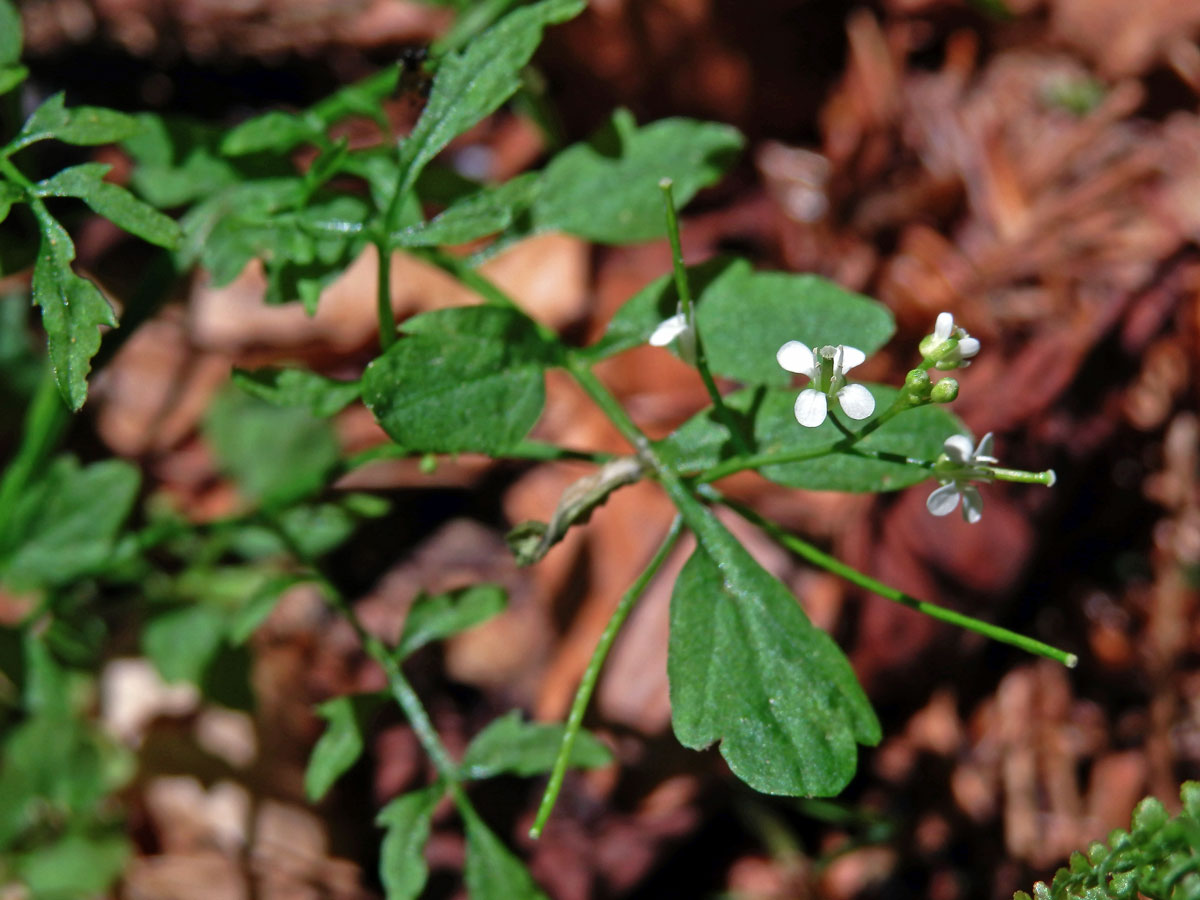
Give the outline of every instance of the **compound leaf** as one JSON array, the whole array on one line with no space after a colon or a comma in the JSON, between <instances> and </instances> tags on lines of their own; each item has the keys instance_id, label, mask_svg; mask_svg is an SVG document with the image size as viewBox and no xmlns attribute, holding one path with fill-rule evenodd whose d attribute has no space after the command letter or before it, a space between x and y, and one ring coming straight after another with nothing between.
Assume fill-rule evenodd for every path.
<instances>
[{"instance_id":1,"label":"compound leaf","mask_svg":"<svg viewBox=\"0 0 1200 900\"><path fill-rule=\"evenodd\" d=\"M174 221L138 199L121 187L103 180L104 175L112 168L108 164L88 163L66 169L35 185L35 192L42 197L75 197L81 199L95 212L127 231L151 243L170 249L177 247L182 236L179 226Z\"/></svg>"},{"instance_id":2,"label":"compound leaf","mask_svg":"<svg viewBox=\"0 0 1200 900\"><path fill-rule=\"evenodd\" d=\"M317 418L328 418L359 398L361 393L361 386L359 381L348 382L336 380L305 369L288 369L233 370L233 382L247 393L278 406L301 408Z\"/></svg>"}]
</instances>

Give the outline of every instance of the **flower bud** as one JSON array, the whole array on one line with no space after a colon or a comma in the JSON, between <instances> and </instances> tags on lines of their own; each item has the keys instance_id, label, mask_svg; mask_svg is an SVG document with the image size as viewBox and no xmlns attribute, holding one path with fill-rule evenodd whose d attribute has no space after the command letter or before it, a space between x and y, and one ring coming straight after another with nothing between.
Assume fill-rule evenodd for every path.
<instances>
[{"instance_id":1,"label":"flower bud","mask_svg":"<svg viewBox=\"0 0 1200 900\"><path fill-rule=\"evenodd\" d=\"M924 369L912 369L906 375L902 394L903 402L907 405L912 407L923 405L929 402L932 385L930 377Z\"/></svg>"},{"instance_id":2,"label":"flower bud","mask_svg":"<svg viewBox=\"0 0 1200 900\"><path fill-rule=\"evenodd\" d=\"M948 403L953 401L957 398L959 391L959 385L956 379L948 377L942 379L932 387L930 398L934 403Z\"/></svg>"}]
</instances>

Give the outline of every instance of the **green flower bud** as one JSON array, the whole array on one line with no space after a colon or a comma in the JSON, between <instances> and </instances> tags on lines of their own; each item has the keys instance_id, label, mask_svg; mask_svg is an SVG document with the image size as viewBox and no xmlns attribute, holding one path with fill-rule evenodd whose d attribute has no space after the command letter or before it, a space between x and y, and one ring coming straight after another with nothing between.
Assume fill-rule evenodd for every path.
<instances>
[{"instance_id":1,"label":"green flower bud","mask_svg":"<svg viewBox=\"0 0 1200 900\"><path fill-rule=\"evenodd\" d=\"M930 377L924 369L914 369L907 372L901 396L897 401L913 407L923 405L929 402L932 385Z\"/></svg>"},{"instance_id":2,"label":"green flower bud","mask_svg":"<svg viewBox=\"0 0 1200 900\"><path fill-rule=\"evenodd\" d=\"M959 385L956 379L948 377L942 379L932 387L930 398L934 403L948 403L953 401L957 398L959 391Z\"/></svg>"}]
</instances>

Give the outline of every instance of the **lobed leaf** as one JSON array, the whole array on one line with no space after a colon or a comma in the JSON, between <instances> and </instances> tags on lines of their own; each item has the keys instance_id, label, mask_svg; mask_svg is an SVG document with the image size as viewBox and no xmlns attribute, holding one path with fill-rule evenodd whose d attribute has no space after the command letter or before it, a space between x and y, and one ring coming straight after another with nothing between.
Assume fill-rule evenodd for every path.
<instances>
[{"instance_id":1,"label":"lobed leaf","mask_svg":"<svg viewBox=\"0 0 1200 900\"><path fill-rule=\"evenodd\" d=\"M317 714L328 722L326 729L314 747L305 774L305 792L311 803L323 798L335 781L357 761L364 748L364 734L367 723L382 701L379 694L363 694L351 696L341 696L317 706Z\"/></svg>"},{"instance_id":2,"label":"lobed leaf","mask_svg":"<svg viewBox=\"0 0 1200 900\"><path fill-rule=\"evenodd\" d=\"M546 168L530 215L535 230L557 229L600 243L621 244L649 240L666 234L666 219L659 182L664 178L672 179L676 204L685 205L699 189L715 183L726 172L744 145L742 135L730 126L679 118L662 120L638 129L629 111L618 110L606 127L584 144L573 145L555 156Z\"/></svg>"},{"instance_id":3,"label":"lobed leaf","mask_svg":"<svg viewBox=\"0 0 1200 900\"><path fill-rule=\"evenodd\" d=\"M545 400L544 370L560 361L561 346L542 337L533 321L517 310L491 306L439 310L410 319L402 329L409 334L368 366L363 377L363 400L387 433L399 444L417 452L477 452L500 455L523 439L539 417Z\"/></svg>"},{"instance_id":4,"label":"lobed leaf","mask_svg":"<svg viewBox=\"0 0 1200 900\"><path fill-rule=\"evenodd\" d=\"M336 380L305 369L260 369L251 371L234 368L232 379L234 383L245 392L277 406L300 408L316 418L329 418L361 397L361 385L359 381L348 382Z\"/></svg>"},{"instance_id":5,"label":"lobed leaf","mask_svg":"<svg viewBox=\"0 0 1200 900\"><path fill-rule=\"evenodd\" d=\"M384 886L387 900L416 900L424 888L428 878L428 866L425 860L424 851L430 832L432 815L445 790L442 784L434 784L425 788L407 793L391 800L377 815L375 824L386 829L380 848L380 878Z\"/></svg>"},{"instance_id":6,"label":"lobed leaf","mask_svg":"<svg viewBox=\"0 0 1200 900\"><path fill-rule=\"evenodd\" d=\"M470 43L462 52L451 53L441 60L428 102L410 136L401 144L398 191L402 196L410 191L423 168L453 139L494 111L521 86L520 73L540 43L543 29L549 25L566 21L584 10L585 0L543 0L537 3L517 9Z\"/></svg>"},{"instance_id":7,"label":"lobed leaf","mask_svg":"<svg viewBox=\"0 0 1200 900\"><path fill-rule=\"evenodd\" d=\"M328 421L314 417L305 410L292 407L279 407L236 391L226 391L214 401L205 420L204 432L214 451L221 469L231 476L245 496L271 508L281 508L321 490L340 455L338 441Z\"/></svg>"},{"instance_id":8,"label":"lobed leaf","mask_svg":"<svg viewBox=\"0 0 1200 900\"><path fill-rule=\"evenodd\" d=\"M42 310L43 326L47 334L49 357L59 391L72 410L78 410L86 400L90 360L98 350L101 342L99 326L115 327L118 323L111 307L94 283L75 274L70 265L75 256L74 244L64 228L39 203L34 210L41 232L41 240L33 277L33 300Z\"/></svg>"},{"instance_id":9,"label":"lobed leaf","mask_svg":"<svg viewBox=\"0 0 1200 900\"><path fill-rule=\"evenodd\" d=\"M506 605L506 594L499 585L481 584L431 597L418 596L406 616L402 633L395 651L396 659L403 659L425 645L448 637L479 625L503 611Z\"/></svg>"},{"instance_id":10,"label":"lobed leaf","mask_svg":"<svg viewBox=\"0 0 1200 900\"><path fill-rule=\"evenodd\" d=\"M112 167L106 164L88 163L65 169L35 185L34 190L38 197L73 197L81 199L95 212L127 231L151 243L170 249L178 247L182 236L179 226L171 219L135 197L123 188L104 180L104 176Z\"/></svg>"},{"instance_id":11,"label":"lobed leaf","mask_svg":"<svg viewBox=\"0 0 1200 900\"><path fill-rule=\"evenodd\" d=\"M942 452L944 440L953 434L968 434L966 427L944 407L931 405L903 412L851 448L802 461L761 467L760 472L768 480L797 489L869 492L897 490L925 480L931 475L927 468L905 462L907 458L932 461ZM740 390L724 398L755 454L814 453L837 446L844 437L829 418L817 428L802 427L795 419L793 405L801 388L778 389L761 387ZM737 454L736 447L720 418L710 407L692 418L656 447L662 458L681 472L701 472ZM873 415L864 420L848 423L854 431L863 428L889 408L898 391L885 385L866 384L877 404Z\"/></svg>"},{"instance_id":12,"label":"lobed leaf","mask_svg":"<svg viewBox=\"0 0 1200 900\"><path fill-rule=\"evenodd\" d=\"M28 118L8 147L19 149L41 140L53 138L69 144L88 146L112 143L132 137L139 128L138 120L126 114L104 108L85 106L66 108L64 94L59 92L46 99Z\"/></svg>"},{"instance_id":13,"label":"lobed leaf","mask_svg":"<svg viewBox=\"0 0 1200 900\"><path fill-rule=\"evenodd\" d=\"M674 732L683 745L698 750L719 741L721 753L737 776L759 792L792 796L835 795L844 788L856 770L857 743L876 745L880 738L880 725L845 656L827 634L812 625L792 594L755 561L736 538L681 485L667 485L673 501L697 539L697 547L678 578L671 600L668 670Z\"/></svg>"},{"instance_id":14,"label":"lobed leaf","mask_svg":"<svg viewBox=\"0 0 1200 900\"><path fill-rule=\"evenodd\" d=\"M14 515L20 542L12 550L3 569L4 580L16 587L53 587L66 584L82 576L100 571L109 562L118 531L132 509L139 488L139 474L136 468L120 460L107 460L82 468L73 458L64 457L55 461L41 480L26 491L19 502Z\"/></svg>"},{"instance_id":15,"label":"lobed leaf","mask_svg":"<svg viewBox=\"0 0 1200 900\"><path fill-rule=\"evenodd\" d=\"M504 774L513 774L524 777L545 773L553 769L565 729L563 723L522 723L520 712L514 710L490 724L472 740L460 764L460 774L464 779L481 780ZM576 768L596 768L609 764L613 756L606 746L588 732L581 730L578 734L569 759L569 765Z\"/></svg>"},{"instance_id":16,"label":"lobed leaf","mask_svg":"<svg viewBox=\"0 0 1200 900\"><path fill-rule=\"evenodd\" d=\"M480 190L455 202L432 220L419 222L393 234L390 240L392 247L424 247L462 244L500 231L508 227L521 212L528 208L539 188L539 176L535 173L527 173L511 179L498 187Z\"/></svg>"},{"instance_id":17,"label":"lobed leaf","mask_svg":"<svg viewBox=\"0 0 1200 900\"><path fill-rule=\"evenodd\" d=\"M471 809L462 810L465 823L467 853L465 867L465 881L471 900L546 900L546 896L537 888L524 864L510 852L491 830Z\"/></svg>"},{"instance_id":18,"label":"lobed leaf","mask_svg":"<svg viewBox=\"0 0 1200 900\"><path fill-rule=\"evenodd\" d=\"M13 203L21 201L24 197L24 193L20 188L8 181L0 181L0 224L6 219Z\"/></svg>"}]
</instances>

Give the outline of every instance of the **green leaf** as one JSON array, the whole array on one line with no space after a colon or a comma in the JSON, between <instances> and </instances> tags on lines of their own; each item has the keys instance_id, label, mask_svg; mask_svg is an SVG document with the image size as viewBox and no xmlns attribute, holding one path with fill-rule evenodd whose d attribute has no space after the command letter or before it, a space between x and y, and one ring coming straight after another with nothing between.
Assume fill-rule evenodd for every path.
<instances>
[{"instance_id":1,"label":"green leaf","mask_svg":"<svg viewBox=\"0 0 1200 900\"><path fill-rule=\"evenodd\" d=\"M271 508L286 506L320 490L339 458L339 445L330 423L298 408L277 406L231 389L223 393L214 401L206 418L204 432L214 451L221 469L233 479L246 497Z\"/></svg>"},{"instance_id":2,"label":"green leaf","mask_svg":"<svg viewBox=\"0 0 1200 900\"><path fill-rule=\"evenodd\" d=\"M118 531L132 508L139 486L139 470L123 461L109 459L81 469L74 459L65 457L55 461L42 480L29 489L19 502L15 515L20 542L13 550L4 568L4 578L10 585L52 587L67 584L83 576L102 571L108 562Z\"/></svg>"},{"instance_id":3,"label":"green leaf","mask_svg":"<svg viewBox=\"0 0 1200 900\"><path fill-rule=\"evenodd\" d=\"M18 878L35 897L51 900L97 896L106 891L120 875L133 850L130 840L122 833L91 834L74 832L50 844L18 855L12 862Z\"/></svg>"},{"instance_id":4,"label":"green leaf","mask_svg":"<svg viewBox=\"0 0 1200 900\"><path fill-rule=\"evenodd\" d=\"M442 784L434 784L425 788L402 795L392 800L378 813L375 824L386 829L380 848L380 878L385 888L387 900L416 900L424 889L428 876L428 866L425 860L424 851L430 832L432 815L445 790Z\"/></svg>"},{"instance_id":5,"label":"green leaf","mask_svg":"<svg viewBox=\"0 0 1200 900\"><path fill-rule=\"evenodd\" d=\"M381 118L381 104L395 89L400 77L400 64L393 64L380 72L337 91L304 112L296 114L272 111L248 120L233 129L223 140L220 148L223 155L240 156L263 152L286 153L302 143L319 141L331 124L353 115L364 115L386 124L386 120Z\"/></svg>"},{"instance_id":6,"label":"green leaf","mask_svg":"<svg viewBox=\"0 0 1200 900\"><path fill-rule=\"evenodd\" d=\"M534 172L511 179L499 187L482 190L455 202L431 221L417 223L393 234L390 240L394 247L424 247L462 244L500 231L509 226L517 215L530 205L539 186L539 176Z\"/></svg>"},{"instance_id":7,"label":"green leaf","mask_svg":"<svg viewBox=\"0 0 1200 900\"><path fill-rule=\"evenodd\" d=\"M28 77L29 71L24 65L9 65L5 66L0 66L0 95L7 93L20 84Z\"/></svg>"},{"instance_id":8,"label":"green leaf","mask_svg":"<svg viewBox=\"0 0 1200 900\"><path fill-rule=\"evenodd\" d=\"M477 626L503 611L506 604L506 594L499 585L481 584L431 597L419 595L406 616L402 633L395 651L396 659L403 659L423 646Z\"/></svg>"},{"instance_id":9,"label":"green leaf","mask_svg":"<svg viewBox=\"0 0 1200 900\"><path fill-rule=\"evenodd\" d=\"M164 680L171 683L184 682L199 686L204 683L206 674L220 651L227 628L227 616L219 609L199 602L187 605L169 608L154 615L144 626L141 637L142 650L153 663Z\"/></svg>"},{"instance_id":10,"label":"green leaf","mask_svg":"<svg viewBox=\"0 0 1200 900\"><path fill-rule=\"evenodd\" d=\"M545 895L537 888L524 864L508 850L500 840L469 807L464 813L467 843L467 854L464 874L470 900L546 900Z\"/></svg>"},{"instance_id":11,"label":"green leaf","mask_svg":"<svg viewBox=\"0 0 1200 900\"><path fill-rule=\"evenodd\" d=\"M33 186L39 197L75 197L83 200L92 210L125 230L151 243L170 249L177 247L182 236L179 226L171 219L135 197L123 188L102 179L112 167L108 164L89 163L65 169Z\"/></svg>"},{"instance_id":12,"label":"green leaf","mask_svg":"<svg viewBox=\"0 0 1200 900\"><path fill-rule=\"evenodd\" d=\"M689 285L697 303L697 322L710 366L715 373L746 382L782 386L790 383L793 376L777 364L776 351L788 340L799 340L809 345L846 344L862 350L869 356L885 344L894 332L894 320L885 306L871 299L845 290L820 276L755 272L745 260L719 257L688 269ZM582 351L589 359L597 360L645 343L657 325L677 312L678 298L671 275L656 279L628 300L613 318L602 340Z\"/></svg>"},{"instance_id":13,"label":"green leaf","mask_svg":"<svg viewBox=\"0 0 1200 900\"><path fill-rule=\"evenodd\" d=\"M316 418L329 418L360 397L362 387L358 381L348 382L336 380L305 369L262 369L251 371L235 369L233 373L233 382L245 392L278 406L301 408Z\"/></svg>"},{"instance_id":14,"label":"green leaf","mask_svg":"<svg viewBox=\"0 0 1200 900\"><path fill-rule=\"evenodd\" d=\"M228 639L235 645L243 644L268 617L274 609L283 593L292 587L307 580L304 576L284 574L272 577L250 596L228 622Z\"/></svg>"},{"instance_id":15,"label":"green leaf","mask_svg":"<svg viewBox=\"0 0 1200 900\"><path fill-rule=\"evenodd\" d=\"M905 458L933 461L942 452L944 440L953 434L968 434L966 427L944 407L929 405L901 413L850 449L802 461L764 467L758 471L767 479L786 486L814 490L869 492L897 490L925 480L931 475L927 468L906 463ZM725 397L726 406L734 413L755 454L816 453L839 444L844 437L829 418L819 428L802 427L794 417L794 402L801 388L773 389L761 387L740 390ZM662 458L680 472L701 472L736 454L736 448L724 424L711 408L699 413L656 446ZM885 385L866 384L876 401L876 412L865 420L849 423L855 431L863 428L889 408L898 391Z\"/></svg>"},{"instance_id":16,"label":"green leaf","mask_svg":"<svg viewBox=\"0 0 1200 900\"><path fill-rule=\"evenodd\" d=\"M53 138L69 144L88 146L112 143L129 138L138 131L138 120L126 114L104 108L85 106L65 108L64 93L60 92L46 99L29 117L9 147L19 149L38 141Z\"/></svg>"},{"instance_id":17,"label":"green leaf","mask_svg":"<svg viewBox=\"0 0 1200 900\"><path fill-rule=\"evenodd\" d=\"M460 765L460 774L464 779L477 780L491 778L501 774L513 774L524 777L545 773L553 768L566 729L562 723L547 724L522 722L520 712L515 710L491 723L473 739ZM591 734L582 730L578 733L568 764L576 768L596 768L609 764L613 758L608 748Z\"/></svg>"},{"instance_id":18,"label":"green leaf","mask_svg":"<svg viewBox=\"0 0 1200 900\"><path fill-rule=\"evenodd\" d=\"M100 347L99 325L116 326L117 320L110 305L93 283L75 274L69 265L75 259L75 247L65 229L38 203L33 208L41 231L41 240L33 278L33 299L42 310L43 326L47 334L49 355L58 389L71 410L78 410L86 400L90 361Z\"/></svg>"},{"instance_id":19,"label":"green leaf","mask_svg":"<svg viewBox=\"0 0 1200 900\"><path fill-rule=\"evenodd\" d=\"M400 149L399 189L401 194L409 193L423 167L454 138L466 131L505 102L521 85L520 73L535 51L546 26L568 20L584 10L585 0L544 0L513 12L469 44L462 52L451 53L441 60L429 99L417 124Z\"/></svg>"},{"instance_id":20,"label":"green leaf","mask_svg":"<svg viewBox=\"0 0 1200 900\"><path fill-rule=\"evenodd\" d=\"M867 297L853 293L820 276L754 272L746 262L740 262L729 267L702 292L697 309L697 323L711 369L715 373L746 382L781 386L789 384L793 376L777 364L776 353L787 340L799 340L810 346L845 344L860 349L869 357L889 340L895 329L892 315L883 305Z\"/></svg>"},{"instance_id":21,"label":"green leaf","mask_svg":"<svg viewBox=\"0 0 1200 900\"><path fill-rule=\"evenodd\" d=\"M795 598L729 535L720 548L725 559L712 558L702 542L681 572L672 595L668 667L674 732L682 745L698 750L720 740L722 755L736 775L759 792L795 796L833 796L842 790L856 771L856 743L877 744L880 735L878 722L844 655L828 635L811 625Z\"/></svg>"},{"instance_id":22,"label":"green leaf","mask_svg":"<svg viewBox=\"0 0 1200 900\"><path fill-rule=\"evenodd\" d=\"M19 62L22 51L22 40L23 34L20 14L9 0L0 0L0 67L6 67L13 66Z\"/></svg>"},{"instance_id":23,"label":"green leaf","mask_svg":"<svg viewBox=\"0 0 1200 900\"><path fill-rule=\"evenodd\" d=\"M21 201L24 197L24 193L20 188L8 181L0 181L0 224L6 219L13 203Z\"/></svg>"},{"instance_id":24,"label":"green leaf","mask_svg":"<svg viewBox=\"0 0 1200 900\"><path fill-rule=\"evenodd\" d=\"M673 276L666 274L652 281L623 304L613 317L601 339L580 351L589 360L596 361L647 343L650 336L663 320L672 316L678 311L679 300ZM733 257L719 256L687 269L688 284L694 298L701 299L712 284L723 277L739 277L728 270L746 267L744 261Z\"/></svg>"},{"instance_id":25,"label":"green leaf","mask_svg":"<svg viewBox=\"0 0 1200 900\"><path fill-rule=\"evenodd\" d=\"M659 181L670 177L676 203L683 207L701 188L715 183L731 165L745 142L740 133L729 126L678 118L662 120L638 129L629 111L618 110L609 124L585 144L575 145L558 154L546 168L531 214L536 230L557 229L601 243L621 244L649 240L666 234L666 219Z\"/></svg>"},{"instance_id":26,"label":"green leaf","mask_svg":"<svg viewBox=\"0 0 1200 900\"><path fill-rule=\"evenodd\" d=\"M278 111L271 111L243 122L230 131L221 144L221 152L228 156L237 156L266 151L277 153L285 153L302 143L312 141L324 134L321 123L305 116Z\"/></svg>"},{"instance_id":27,"label":"green leaf","mask_svg":"<svg viewBox=\"0 0 1200 900\"><path fill-rule=\"evenodd\" d=\"M364 734L368 722L382 701L378 694L363 694L350 696L341 696L317 706L317 714L328 722L328 726L314 747L305 774L305 792L311 803L323 798L330 788L358 759L364 748Z\"/></svg>"},{"instance_id":28,"label":"green leaf","mask_svg":"<svg viewBox=\"0 0 1200 900\"><path fill-rule=\"evenodd\" d=\"M519 311L491 306L439 310L410 319L403 328L409 334L368 366L363 377L363 400L387 433L398 443L417 452L477 452L499 455L522 440L540 416L545 397L543 370L561 359L561 346L541 337L535 324Z\"/></svg>"},{"instance_id":29,"label":"green leaf","mask_svg":"<svg viewBox=\"0 0 1200 900\"><path fill-rule=\"evenodd\" d=\"M737 539L679 482L665 484L684 521L697 537L697 548L677 579L671 602L668 671L674 732L683 745L698 750L720 740L721 753L737 776L759 792L792 796L833 795L842 790L856 771L857 743L874 744L880 740L880 725L845 656L827 634L813 626L791 593L756 562Z\"/></svg>"}]
</instances>

